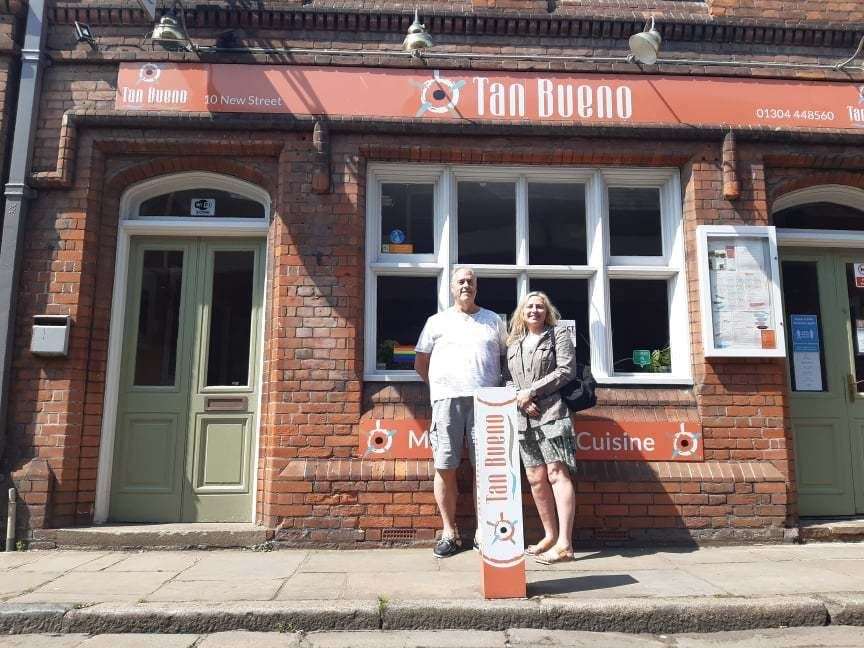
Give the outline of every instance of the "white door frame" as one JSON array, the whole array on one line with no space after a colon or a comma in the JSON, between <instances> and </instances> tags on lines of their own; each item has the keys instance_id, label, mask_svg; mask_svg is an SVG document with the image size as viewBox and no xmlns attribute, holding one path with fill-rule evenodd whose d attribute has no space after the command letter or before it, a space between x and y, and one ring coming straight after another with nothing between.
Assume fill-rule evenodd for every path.
<instances>
[{"instance_id":1,"label":"white door frame","mask_svg":"<svg viewBox=\"0 0 864 648\"><path fill-rule=\"evenodd\" d=\"M258 186L227 176L204 172L187 172L153 178L134 185L125 191L121 199L116 251L113 290L110 314L108 350L94 512L94 523L103 525L108 519L113 462L122 350L125 336L124 326L126 310L130 244L133 236L218 237L267 237L270 229L271 204L269 194ZM223 218L207 220L194 217L137 217L141 202L151 197L175 191L200 187L229 191L261 203L264 207L264 219ZM264 317L268 300L269 263L265 263L263 296L258 339L258 400L253 428L255 432L253 440L251 473L254 477L249 523L254 523L258 488L257 478L263 381Z\"/></svg>"}]
</instances>

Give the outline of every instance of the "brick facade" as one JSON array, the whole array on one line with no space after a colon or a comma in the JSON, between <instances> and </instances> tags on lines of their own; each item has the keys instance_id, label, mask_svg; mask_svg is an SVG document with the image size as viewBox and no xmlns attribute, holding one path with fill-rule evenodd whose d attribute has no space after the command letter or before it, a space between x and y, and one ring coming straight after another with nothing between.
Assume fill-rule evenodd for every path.
<instances>
[{"instance_id":1,"label":"brick facade","mask_svg":"<svg viewBox=\"0 0 864 648\"><path fill-rule=\"evenodd\" d=\"M433 497L430 461L367 461L356 451L358 423L367 418L429 417L428 393L422 384L363 382L365 188L367 163L383 161L541 165L672 166L681 170L694 386L602 388L599 407L590 414L621 420L700 422L704 429L704 463L581 462L578 484L577 540L587 543L780 540L797 521L794 456L788 418L785 360L707 359L702 355L695 234L697 224L770 224L771 201L809 182L864 186L864 161L842 133L780 142L771 134L752 133L737 145L738 197L724 198L723 133L642 132L600 127L579 132L519 126L454 129L357 122L330 125L330 191L312 191L322 160L313 143L313 119L270 121L238 116L216 121L203 116L120 114L113 109L118 62L126 60L197 60L197 56L141 48L142 12L101 2L56 4L49 39L53 64L45 73L31 183L39 189L27 227L4 471L11 473L30 512L29 529L89 524L93 518L106 374L108 335L120 195L135 182L181 171L206 170L241 178L264 188L272 196L273 220L268 239L267 301L256 521L276 530L283 543L349 546L404 538L429 542L440 525ZM427 20L442 51L599 53L626 52L626 38L648 12L669 16L665 45L673 56L697 59L745 54L748 60L768 62L794 55L811 62L835 61L849 56L864 28L864 14L856 2L709 1L503 2L435 2L435 16ZM397 48L411 17L403 10L414 3L379 3L402 17L384 24L371 2L295 2L269 3L264 10L229 13L204 6L189 16L195 38L212 43L220 31L234 26L245 43L326 48L345 40L349 25L364 25L363 48ZM75 321L69 358L39 359L28 353L31 317L38 313L68 314ZM803 76L803 71L760 68L667 67L666 74ZM718 44L697 39L695 29L717 29L712 20L777 30L777 36L732 30ZM357 55L346 62L330 56L304 54L292 59L299 63L390 65L386 55ZM555 63L565 71L639 72L632 63ZM88 18L97 36L98 50L73 42L70 22ZM779 23L813 21L813 35L806 44L788 40ZM501 21L489 32L467 39L466 16L483 14ZM495 68L550 69L553 63L538 60L487 64ZM862 73L819 70L808 77L864 79ZM260 54L217 58L218 62L275 62ZM460 520L467 529L473 524L470 496L460 502ZM589 29L565 18L589 11L599 16ZM513 11L540 17L537 22L510 17ZM465 67L465 60L444 60L440 67ZM465 469L460 482L467 494L470 477ZM552 43L538 35L556 29Z\"/></svg>"}]
</instances>

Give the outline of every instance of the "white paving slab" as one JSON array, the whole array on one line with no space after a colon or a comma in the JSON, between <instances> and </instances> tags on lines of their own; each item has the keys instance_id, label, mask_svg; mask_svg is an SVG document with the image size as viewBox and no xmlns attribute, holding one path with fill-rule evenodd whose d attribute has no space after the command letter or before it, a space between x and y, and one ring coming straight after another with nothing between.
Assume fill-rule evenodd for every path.
<instances>
[{"instance_id":1,"label":"white paving slab","mask_svg":"<svg viewBox=\"0 0 864 648\"><path fill-rule=\"evenodd\" d=\"M431 549L423 550L414 549L406 550L392 549L390 550L324 551L311 552L300 568L300 572L339 572L362 573L398 572L438 572L438 560L433 555ZM440 561L444 562L458 558L454 556Z\"/></svg>"},{"instance_id":2,"label":"white paving slab","mask_svg":"<svg viewBox=\"0 0 864 648\"><path fill-rule=\"evenodd\" d=\"M432 599L481 599L479 575L454 572L450 573L425 573L419 578L411 572L383 572L372 578L366 573L348 573L345 595L346 599L376 600L380 596L384 596L391 600Z\"/></svg>"},{"instance_id":3,"label":"white paving slab","mask_svg":"<svg viewBox=\"0 0 864 648\"><path fill-rule=\"evenodd\" d=\"M275 600L329 600L335 598L346 598L347 579L349 575L342 573L299 573L286 580L278 592Z\"/></svg>"},{"instance_id":4,"label":"white paving slab","mask_svg":"<svg viewBox=\"0 0 864 648\"><path fill-rule=\"evenodd\" d=\"M155 571L178 572L185 570L194 565L207 555L207 552L189 551L174 552L170 551L150 551L130 554L119 554L122 559L108 567L104 571L117 572L138 572Z\"/></svg>"},{"instance_id":5,"label":"white paving slab","mask_svg":"<svg viewBox=\"0 0 864 648\"><path fill-rule=\"evenodd\" d=\"M36 559L20 566L16 570L25 571L56 572L65 572L98 560L106 556L108 552L64 551L32 551Z\"/></svg>"},{"instance_id":6,"label":"white paving slab","mask_svg":"<svg viewBox=\"0 0 864 648\"><path fill-rule=\"evenodd\" d=\"M420 647L441 648L503 648L506 644L505 632L441 630L443 631L367 631L310 633L305 639L311 648L416 648Z\"/></svg>"},{"instance_id":7,"label":"white paving slab","mask_svg":"<svg viewBox=\"0 0 864 648\"><path fill-rule=\"evenodd\" d=\"M864 644L864 628L848 626L821 626L797 628L737 631L702 634L686 634L668 635L675 642L671 644L675 648L837 648L861 648Z\"/></svg>"},{"instance_id":8,"label":"white paving slab","mask_svg":"<svg viewBox=\"0 0 864 648\"><path fill-rule=\"evenodd\" d=\"M62 576L36 589L31 593L11 600L17 602L134 602L153 592L169 578L171 574L142 572L111 573L101 572L73 572Z\"/></svg>"},{"instance_id":9,"label":"white paving slab","mask_svg":"<svg viewBox=\"0 0 864 648\"><path fill-rule=\"evenodd\" d=\"M302 645L300 636L293 633L270 633L236 631L216 633L206 636L196 648L298 648Z\"/></svg>"},{"instance_id":10,"label":"white paving slab","mask_svg":"<svg viewBox=\"0 0 864 648\"><path fill-rule=\"evenodd\" d=\"M559 647L580 648L671 648L671 644L652 636L615 633L609 633L574 631L564 631L529 629L511 629L507 631L508 647L519 648Z\"/></svg>"},{"instance_id":11,"label":"white paving slab","mask_svg":"<svg viewBox=\"0 0 864 648\"><path fill-rule=\"evenodd\" d=\"M36 561L39 557L36 552L0 552L0 571L14 569L22 565Z\"/></svg>"},{"instance_id":12,"label":"white paving slab","mask_svg":"<svg viewBox=\"0 0 864 648\"><path fill-rule=\"evenodd\" d=\"M230 581L182 581L176 580L166 583L154 592L143 598L148 602L197 601L225 602L230 601L265 601L273 599L283 582L282 580L240 579L234 579Z\"/></svg>"},{"instance_id":13,"label":"white paving slab","mask_svg":"<svg viewBox=\"0 0 864 648\"><path fill-rule=\"evenodd\" d=\"M190 648L198 639L200 635L182 634L161 634L157 635L139 634L105 634L92 637L83 643L79 648Z\"/></svg>"},{"instance_id":14,"label":"white paving slab","mask_svg":"<svg viewBox=\"0 0 864 648\"><path fill-rule=\"evenodd\" d=\"M13 571L11 572L5 572L0 575L0 597L6 597L20 595L32 589L39 587L62 575L60 572L48 573L50 572L21 572Z\"/></svg>"},{"instance_id":15,"label":"white paving slab","mask_svg":"<svg viewBox=\"0 0 864 648\"><path fill-rule=\"evenodd\" d=\"M178 576L178 580L202 581L207 580L228 580L232 578L250 578L273 579L286 578L294 574L306 556L305 552L259 552L216 551L218 552L206 552L195 565L184 571Z\"/></svg>"},{"instance_id":16,"label":"white paving slab","mask_svg":"<svg viewBox=\"0 0 864 648\"><path fill-rule=\"evenodd\" d=\"M88 639L88 635L82 634L65 634L61 635L47 634L24 634L22 635L0 635L0 648L78 648L82 643Z\"/></svg>"},{"instance_id":17,"label":"white paving slab","mask_svg":"<svg viewBox=\"0 0 864 648\"><path fill-rule=\"evenodd\" d=\"M682 570L727 591L734 595L764 595L805 593L858 591L862 585L862 579L821 568L808 562L789 563L785 562L761 562L745 564L711 564L682 566Z\"/></svg>"}]
</instances>

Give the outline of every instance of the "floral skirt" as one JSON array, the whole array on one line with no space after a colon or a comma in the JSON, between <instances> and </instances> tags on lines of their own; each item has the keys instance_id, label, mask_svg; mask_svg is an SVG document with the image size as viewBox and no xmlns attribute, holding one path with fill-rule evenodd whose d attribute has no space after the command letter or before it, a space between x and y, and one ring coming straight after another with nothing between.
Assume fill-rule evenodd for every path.
<instances>
[{"instance_id":1,"label":"floral skirt","mask_svg":"<svg viewBox=\"0 0 864 648\"><path fill-rule=\"evenodd\" d=\"M576 475L575 441L569 419L562 419L562 421L554 421L537 429L529 430L524 440L520 440L520 454L524 467L534 467L559 461L566 465L572 475ZM560 433L560 429L564 420L570 430ZM547 432L556 431L555 436L547 437L544 433L544 428Z\"/></svg>"}]
</instances>

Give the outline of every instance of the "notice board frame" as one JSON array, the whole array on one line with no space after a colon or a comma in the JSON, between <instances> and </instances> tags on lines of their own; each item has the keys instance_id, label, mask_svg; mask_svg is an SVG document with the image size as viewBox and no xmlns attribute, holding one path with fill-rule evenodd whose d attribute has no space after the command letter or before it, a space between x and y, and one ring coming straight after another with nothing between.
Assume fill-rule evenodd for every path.
<instances>
[{"instance_id":1,"label":"notice board frame","mask_svg":"<svg viewBox=\"0 0 864 648\"><path fill-rule=\"evenodd\" d=\"M786 357L785 323L780 283L779 260L776 232L775 226L715 225L698 225L697 230L697 240L699 287L702 322L702 334L704 357ZM724 239L728 240L734 245L735 240L756 239L762 241L767 253L767 259L762 268L768 282L769 302L769 329L774 331L774 348L761 348L753 346L717 346L712 304L711 274L718 271L711 269L709 254L709 242Z\"/></svg>"}]
</instances>

